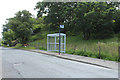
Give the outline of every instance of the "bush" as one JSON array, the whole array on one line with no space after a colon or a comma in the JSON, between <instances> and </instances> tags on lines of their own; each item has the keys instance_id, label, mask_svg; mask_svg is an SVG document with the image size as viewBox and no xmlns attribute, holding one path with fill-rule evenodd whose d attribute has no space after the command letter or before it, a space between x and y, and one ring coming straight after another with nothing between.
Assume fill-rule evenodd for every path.
<instances>
[{"instance_id":1,"label":"bush","mask_svg":"<svg viewBox=\"0 0 120 80\"><path fill-rule=\"evenodd\" d=\"M16 44L15 48L19 48L23 46L22 44Z\"/></svg>"},{"instance_id":2,"label":"bush","mask_svg":"<svg viewBox=\"0 0 120 80\"><path fill-rule=\"evenodd\" d=\"M77 51L79 50L75 51L74 55L75 54L76 55L81 55L82 56L86 53L83 51Z\"/></svg>"},{"instance_id":3,"label":"bush","mask_svg":"<svg viewBox=\"0 0 120 80\"><path fill-rule=\"evenodd\" d=\"M38 34L31 36L30 41L32 41L39 40L43 38L41 34L42 33L38 33Z\"/></svg>"},{"instance_id":4,"label":"bush","mask_svg":"<svg viewBox=\"0 0 120 80\"><path fill-rule=\"evenodd\" d=\"M35 35L31 37L30 40L30 41L34 41L38 39L38 37L39 36Z\"/></svg>"},{"instance_id":5,"label":"bush","mask_svg":"<svg viewBox=\"0 0 120 80\"><path fill-rule=\"evenodd\" d=\"M118 61L119 59L119 57L117 56L113 56L107 53L102 53L101 52L100 57L98 52L94 52L93 54L93 52L85 51L75 50L77 51L73 50L67 50L66 53L71 54L83 56L87 57L98 58L106 60Z\"/></svg>"},{"instance_id":6,"label":"bush","mask_svg":"<svg viewBox=\"0 0 120 80\"><path fill-rule=\"evenodd\" d=\"M38 48L41 50L48 50L46 48L42 47Z\"/></svg>"},{"instance_id":7,"label":"bush","mask_svg":"<svg viewBox=\"0 0 120 80\"><path fill-rule=\"evenodd\" d=\"M66 53L70 54L74 54L74 50L66 50Z\"/></svg>"}]
</instances>

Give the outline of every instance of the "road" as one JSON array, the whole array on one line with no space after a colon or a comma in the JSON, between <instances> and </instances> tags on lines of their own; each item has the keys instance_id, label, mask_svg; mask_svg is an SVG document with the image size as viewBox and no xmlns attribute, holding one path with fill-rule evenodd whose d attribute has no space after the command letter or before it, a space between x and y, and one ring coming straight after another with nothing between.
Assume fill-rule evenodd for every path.
<instances>
[{"instance_id":1,"label":"road","mask_svg":"<svg viewBox=\"0 0 120 80\"><path fill-rule=\"evenodd\" d=\"M113 70L97 66L73 61L68 60L59 58L52 56L42 54L28 51L20 50L16 49L2 48L2 61L3 65L2 70L3 70L2 74L3 78L118 78L118 72L117 70Z\"/></svg>"}]
</instances>

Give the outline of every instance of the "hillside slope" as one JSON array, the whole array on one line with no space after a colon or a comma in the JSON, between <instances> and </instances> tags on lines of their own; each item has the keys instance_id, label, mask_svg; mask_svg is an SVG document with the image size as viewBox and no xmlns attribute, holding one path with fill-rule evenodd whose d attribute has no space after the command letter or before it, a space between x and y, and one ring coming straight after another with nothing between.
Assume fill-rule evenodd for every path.
<instances>
[{"instance_id":1,"label":"hillside slope","mask_svg":"<svg viewBox=\"0 0 120 80\"><path fill-rule=\"evenodd\" d=\"M71 54L79 55L89 57L99 58L109 60L118 61L118 41L117 43L118 38L117 37L109 38L111 39L97 40L83 40L80 35L78 36L67 36L66 45L66 53ZM33 36L32 35L32 39L33 37L34 39L36 35L36 37L37 38L32 40L34 41L29 42L29 46L34 47L36 49L48 50L47 49L47 34L42 34L40 38L40 34L37 34Z\"/></svg>"}]
</instances>

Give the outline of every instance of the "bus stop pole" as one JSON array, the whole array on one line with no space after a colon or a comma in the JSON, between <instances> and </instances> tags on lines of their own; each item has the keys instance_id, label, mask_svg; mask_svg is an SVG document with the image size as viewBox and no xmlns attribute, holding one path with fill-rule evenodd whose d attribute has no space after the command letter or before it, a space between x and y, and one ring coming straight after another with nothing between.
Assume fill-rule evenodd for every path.
<instances>
[{"instance_id":1,"label":"bus stop pole","mask_svg":"<svg viewBox=\"0 0 120 80\"><path fill-rule=\"evenodd\" d=\"M59 27L59 54L60 56L60 52L61 42L61 38L60 31L61 33L60 24Z\"/></svg>"}]
</instances>

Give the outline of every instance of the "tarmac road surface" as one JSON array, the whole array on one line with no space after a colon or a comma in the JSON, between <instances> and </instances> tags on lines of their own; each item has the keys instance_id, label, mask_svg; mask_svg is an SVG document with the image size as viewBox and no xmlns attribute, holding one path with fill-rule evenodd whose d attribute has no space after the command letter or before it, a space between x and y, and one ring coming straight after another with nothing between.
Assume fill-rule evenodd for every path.
<instances>
[{"instance_id":1,"label":"tarmac road surface","mask_svg":"<svg viewBox=\"0 0 120 80\"><path fill-rule=\"evenodd\" d=\"M6 48L1 48L0 46L0 50L2 50L2 77L5 78L118 78L118 71L116 70L109 69L93 65L82 63L74 61L63 59L48 55L41 54L39 53L33 52L22 50Z\"/></svg>"}]
</instances>

